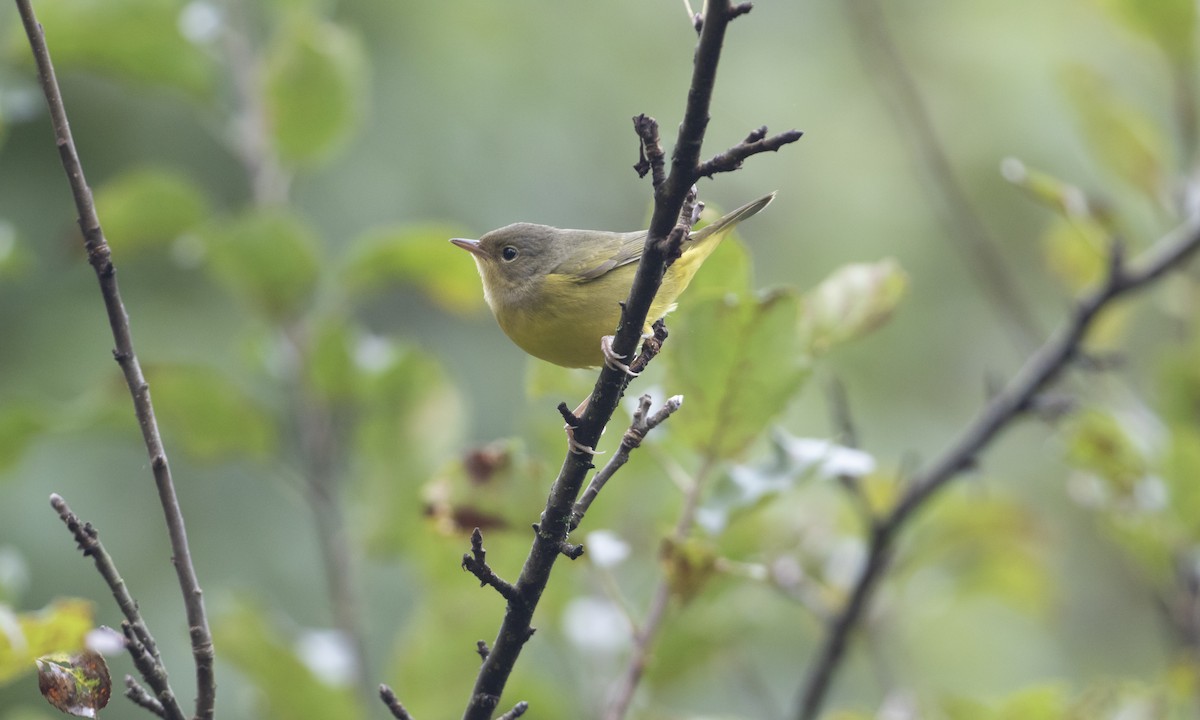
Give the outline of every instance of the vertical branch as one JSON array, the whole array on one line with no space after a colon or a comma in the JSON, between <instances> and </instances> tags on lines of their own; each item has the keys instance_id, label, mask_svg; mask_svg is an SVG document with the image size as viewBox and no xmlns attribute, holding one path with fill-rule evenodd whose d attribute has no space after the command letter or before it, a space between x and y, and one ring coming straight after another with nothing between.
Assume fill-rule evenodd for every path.
<instances>
[{"instance_id":1,"label":"vertical branch","mask_svg":"<svg viewBox=\"0 0 1200 720\"><path fill-rule=\"evenodd\" d=\"M615 355L631 358L641 335L652 301L660 285L669 258L665 240L675 225L686 195L698 177L699 160L724 33L733 14L729 0L710 0L696 55L686 112L672 159L672 169L665 182L655 188L655 208L644 251L612 345ZM593 467L588 454L568 452L548 497L531 548L514 588L515 596L509 599L499 633L480 669L463 720L488 720L496 707L523 646L534 632L530 621L569 532L573 507L588 471ZM573 432L577 444L594 448L613 413L629 378L623 370L607 366L602 369L585 412Z\"/></svg>"},{"instance_id":2,"label":"vertical branch","mask_svg":"<svg viewBox=\"0 0 1200 720\"><path fill-rule=\"evenodd\" d=\"M927 173L948 237L988 297L1018 351L1023 352L1037 346L1039 334L1032 312L1018 291L1012 274L1007 270L996 241L973 208L965 190L952 165L916 84L890 34L877 0L849 0L845 5L853 26L860 36L858 47L863 56L868 73L891 104L895 114L908 130L909 146L915 158Z\"/></svg>"},{"instance_id":3,"label":"vertical branch","mask_svg":"<svg viewBox=\"0 0 1200 720\"><path fill-rule=\"evenodd\" d=\"M89 261L97 276L115 344L113 354L125 377L148 454L166 523L172 551L172 558L183 599L190 635L197 682L196 717L200 720L212 720L215 702L215 680L213 672L213 647L201 591L191 558L184 522L152 404L149 389L135 352L128 317L122 302L110 250L99 221L77 152L41 25L37 21L29 0L15 0L35 59L40 83L46 98L61 159L74 199Z\"/></svg>"}]
</instances>

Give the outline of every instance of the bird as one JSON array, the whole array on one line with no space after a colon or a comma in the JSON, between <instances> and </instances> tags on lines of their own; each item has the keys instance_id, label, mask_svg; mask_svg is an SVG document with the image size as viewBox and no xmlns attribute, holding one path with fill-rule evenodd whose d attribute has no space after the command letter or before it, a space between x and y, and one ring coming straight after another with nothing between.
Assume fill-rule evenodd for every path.
<instances>
[{"instance_id":1,"label":"bird","mask_svg":"<svg viewBox=\"0 0 1200 720\"><path fill-rule=\"evenodd\" d=\"M482 281L484 297L501 329L517 346L533 357L567 368L588 368L603 364L631 371L611 350L612 335L620 319L621 303L628 297L649 231L617 232L557 228L539 224L520 222L487 232L478 239L451 238L450 242L472 254ZM763 210L775 197L774 191L728 213L686 238L678 258L668 267L648 313L646 327L670 312L704 261L736 225Z\"/></svg>"}]
</instances>

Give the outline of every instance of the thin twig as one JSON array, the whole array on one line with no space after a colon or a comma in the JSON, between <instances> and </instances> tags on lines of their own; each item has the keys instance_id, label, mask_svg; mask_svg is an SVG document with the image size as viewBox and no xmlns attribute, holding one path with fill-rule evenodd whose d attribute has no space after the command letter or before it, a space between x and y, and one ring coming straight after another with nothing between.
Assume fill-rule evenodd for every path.
<instances>
[{"instance_id":1,"label":"thin twig","mask_svg":"<svg viewBox=\"0 0 1200 720\"><path fill-rule=\"evenodd\" d=\"M130 701L157 716L166 719L167 717L167 712L163 705L144 688L131 675L126 675L125 680L126 690L124 694Z\"/></svg>"},{"instance_id":2,"label":"thin twig","mask_svg":"<svg viewBox=\"0 0 1200 720\"><path fill-rule=\"evenodd\" d=\"M606 465L594 475L588 486L574 506L572 514L571 530L576 529L594 500L607 482L628 460L631 452L639 446L649 432L663 422L682 406L684 396L674 396L668 399L656 413L650 416L651 398L648 394L640 398L638 407L635 411L630 426L623 437L618 449Z\"/></svg>"},{"instance_id":3,"label":"thin twig","mask_svg":"<svg viewBox=\"0 0 1200 720\"><path fill-rule=\"evenodd\" d=\"M170 720L184 720L185 714L179 706L168 680L168 676L159 656L156 643L140 614L137 602L130 593L113 560L100 540L98 533L90 523L82 523L59 494L52 494L50 498L51 505L72 534L79 548L85 556L92 559L99 573L110 589L119 608L126 619L122 624L122 631L126 638L126 648L139 671L156 695L152 697L138 686L142 693L159 704L155 714Z\"/></svg>"},{"instance_id":4,"label":"thin twig","mask_svg":"<svg viewBox=\"0 0 1200 720\"><path fill-rule=\"evenodd\" d=\"M889 563L895 539L910 518L955 477L974 466L980 454L1017 418L1035 407L1038 396L1081 355L1084 338L1100 313L1118 298L1141 289L1187 261L1200 247L1200 217L1191 217L1188 222L1166 235L1128 267L1119 244L1112 248L1107 276L1100 286L1077 302L1073 313L1061 329L1034 352L1006 387L995 394L951 446L922 470L914 474L904 494L890 512L872 527L867 559L843 608L833 617L800 694L797 716L800 720L814 720L820 712L851 635L863 619L868 604Z\"/></svg>"},{"instance_id":5,"label":"thin twig","mask_svg":"<svg viewBox=\"0 0 1200 720\"><path fill-rule=\"evenodd\" d=\"M213 647L202 595L191 558L184 522L152 404L149 389L135 352L128 317L122 302L110 250L99 221L74 142L42 27L37 21L29 0L16 0L38 71L39 81L46 98L62 163L73 195L88 257L98 279L115 344L113 354L122 370L129 389L150 461L169 535L174 565L183 599L190 635L197 685L195 716L198 720L211 720L214 712L216 684L213 669Z\"/></svg>"},{"instance_id":6,"label":"thin twig","mask_svg":"<svg viewBox=\"0 0 1200 720\"><path fill-rule=\"evenodd\" d=\"M743 142L701 164L699 175L703 177L711 177L717 173L730 172L740 169L745 159L754 155L766 152L775 152L784 146L800 139L804 133L796 130L791 130L766 138L767 128L763 126L752 132Z\"/></svg>"},{"instance_id":7,"label":"thin twig","mask_svg":"<svg viewBox=\"0 0 1200 720\"><path fill-rule=\"evenodd\" d=\"M480 582L481 586L492 586L507 600L513 601L516 597L516 591L513 585L499 577L486 562L486 552L484 548L481 530L477 526L471 536L471 554L464 554L461 563L462 568L472 573Z\"/></svg>"}]
</instances>

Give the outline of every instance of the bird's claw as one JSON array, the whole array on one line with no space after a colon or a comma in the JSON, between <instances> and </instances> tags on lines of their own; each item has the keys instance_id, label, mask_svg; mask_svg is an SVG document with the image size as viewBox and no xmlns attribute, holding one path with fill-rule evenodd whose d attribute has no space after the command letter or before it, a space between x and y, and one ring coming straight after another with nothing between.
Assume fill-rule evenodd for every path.
<instances>
[{"instance_id":1,"label":"bird's claw","mask_svg":"<svg viewBox=\"0 0 1200 720\"><path fill-rule=\"evenodd\" d=\"M570 425L564 425L564 430L566 434L570 452L574 454L586 455L592 457L605 453L596 451L594 447L583 445L575 440L573 429Z\"/></svg>"},{"instance_id":2,"label":"bird's claw","mask_svg":"<svg viewBox=\"0 0 1200 720\"><path fill-rule=\"evenodd\" d=\"M613 351L612 346L615 336L607 335L601 338L601 349L605 359L605 365L610 368L622 371L628 376L632 378L637 377L639 373L631 370L630 366L622 361L626 356L617 354Z\"/></svg>"}]
</instances>

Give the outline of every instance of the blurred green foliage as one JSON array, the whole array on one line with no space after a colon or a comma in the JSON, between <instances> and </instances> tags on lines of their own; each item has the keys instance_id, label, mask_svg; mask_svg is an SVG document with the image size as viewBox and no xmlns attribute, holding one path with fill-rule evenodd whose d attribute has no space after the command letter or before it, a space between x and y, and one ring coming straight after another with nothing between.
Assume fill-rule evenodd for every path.
<instances>
[{"instance_id":1,"label":"blurred green foliage","mask_svg":"<svg viewBox=\"0 0 1200 720\"><path fill-rule=\"evenodd\" d=\"M477 667L473 643L493 636L504 607L458 568L471 527L484 527L489 563L514 579L565 446L554 405L588 393L594 374L540 366L509 345L486 313L472 261L446 241L519 220L623 231L645 223L648 188L629 171L637 152L627 117L642 111L659 117L668 143L681 109L695 36L676 3L617 2L600 12L574 5L411 4L366 0L235 3L169 0L37 0L109 241L178 483L216 635L221 719L383 716L364 688L387 680L419 718L460 713ZM682 410L656 431L602 494L579 531L608 530L630 550L622 562L592 554L557 567L503 706L527 699L538 717L598 717L656 583L665 576L674 596L634 713L642 717L786 717L828 614L844 603L867 551L863 513L891 509L915 461L939 451L982 401L982 376L1012 373L1025 352L1010 346L941 226L929 184L914 181L908 150L855 55L851 16L827 1L760 4L730 30L706 152L720 151L759 125L803 127L804 141L700 188L706 202L730 206L774 188L780 200L715 252L671 316L665 353L629 391L686 397ZM1195 715L1198 653L1185 610L1193 604L1200 535L1200 348L1194 272L1145 303L1114 308L1090 334L1088 348L1129 355L1117 370L1068 382L1078 412L990 449L981 472L915 517L830 704L829 718L1175 718ZM886 16L978 216L1002 239L998 252L1046 329L1059 321L1067 298L1096 283L1118 238L1136 252L1177 224L1195 196L1195 6L1190 0L942 3L888 3ZM49 491L63 492L102 532L157 634L179 695L190 698L187 645L148 472L83 255L23 36L12 6L0 8L0 552L0 614L22 626L28 650L43 645L26 612L67 594L95 599L101 623L120 622L107 593L44 504ZM305 643L341 621L326 586L329 524L347 539L365 659ZM49 717L29 681L32 665L5 622L0 637L0 720ZM684 486L707 477L693 533L665 544ZM835 376L848 389L852 429L830 422L821 389ZM62 634L80 623L78 613L38 621ZM627 420L620 411L601 449L612 452ZM118 699L106 719L144 716Z\"/></svg>"}]
</instances>

